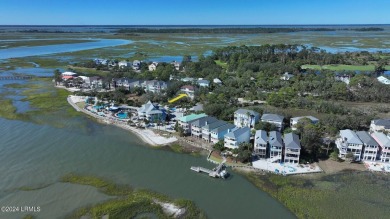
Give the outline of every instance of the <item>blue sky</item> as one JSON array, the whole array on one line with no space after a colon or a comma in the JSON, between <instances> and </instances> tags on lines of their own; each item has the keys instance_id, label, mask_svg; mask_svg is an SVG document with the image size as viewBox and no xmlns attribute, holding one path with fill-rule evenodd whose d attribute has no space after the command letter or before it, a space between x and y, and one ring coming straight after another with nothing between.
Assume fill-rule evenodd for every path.
<instances>
[{"instance_id":1,"label":"blue sky","mask_svg":"<svg viewBox=\"0 0 390 219\"><path fill-rule=\"evenodd\" d=\"M0 25L54 25L58 24L67 25L182 25L236 25L245 24L249 25L286 24L390 24L390 0L234 0L114 0L0 0Z\"/></svg>"}]
</instances>

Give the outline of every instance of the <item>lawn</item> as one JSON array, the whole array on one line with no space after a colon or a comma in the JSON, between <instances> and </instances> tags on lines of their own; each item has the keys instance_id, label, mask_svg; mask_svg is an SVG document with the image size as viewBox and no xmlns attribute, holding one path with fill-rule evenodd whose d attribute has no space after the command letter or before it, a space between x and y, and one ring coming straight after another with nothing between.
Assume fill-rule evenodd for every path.
<instances>
[{"instance_id":1,"label":"lawn","mask_svg":"<svg viewBox=\"0 0 390 219\"><path fill-rule=\"evenodd\" d=\"M215 60L215 63L220 66L224 69L226 69L228 66L228 64L219 60Z\"/></svg>"}]
</instances>

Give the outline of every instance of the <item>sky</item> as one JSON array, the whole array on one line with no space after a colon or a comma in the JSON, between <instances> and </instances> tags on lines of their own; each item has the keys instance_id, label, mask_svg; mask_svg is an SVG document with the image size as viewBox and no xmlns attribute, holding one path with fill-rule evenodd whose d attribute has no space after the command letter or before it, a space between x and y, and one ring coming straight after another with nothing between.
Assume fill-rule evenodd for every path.
<instances>
[{"instance_id":1,"label":"sky","mask_svg":"<svg viewBox=\"0 0 390 219\"><path fill-rule=\"evenodd\" d=\"M0 25L290 25L319 24L390 24L390 0L0 0Z\"/></svg>"}]
</instances>

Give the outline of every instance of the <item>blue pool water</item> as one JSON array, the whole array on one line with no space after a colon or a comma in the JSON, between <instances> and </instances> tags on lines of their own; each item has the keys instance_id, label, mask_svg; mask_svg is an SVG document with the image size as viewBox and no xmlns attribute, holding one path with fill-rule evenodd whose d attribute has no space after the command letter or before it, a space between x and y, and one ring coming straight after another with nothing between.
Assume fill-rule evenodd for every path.
<instances>
[{"instance_id":1,"label":"blue pool water","mask_svg":"<svg viewBox=\"0 0 390 219\"><path fill-rule=\"evenodd\" d=\"M128 116L127 112L122 112L117 114L118 118L123 119L127 119L128 117Z\"/></svg>"}]
</instances>

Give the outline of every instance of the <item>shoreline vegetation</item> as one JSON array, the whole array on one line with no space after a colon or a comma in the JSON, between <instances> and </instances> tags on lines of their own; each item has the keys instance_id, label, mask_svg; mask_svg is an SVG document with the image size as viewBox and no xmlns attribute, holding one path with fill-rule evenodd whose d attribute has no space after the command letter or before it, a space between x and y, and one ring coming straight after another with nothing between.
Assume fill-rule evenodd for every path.
<instances>
[{"instance_id":1,"label":"shoreline vegetation","mask_svg":"<svg viewBox=\"0 0 390 219\"><path fill-rule=\"evenodd\" d=\"M93 186L106 195L113 196L113 199L91 206L81 208L66 217L69 218L81 218L86 215L89 218L101 218L106 215L110 218L130 218L147 216L151 217L162 218L207 218L204 212L201 211L192 201L181 199L172 199L167 196L149 190L141 189L134 189L127 185L118 185L103 179L93 176L86 176L74 174L69 174L62 177L60 181L66 183L85 185Z\"/></svg>"}]
</instances>

